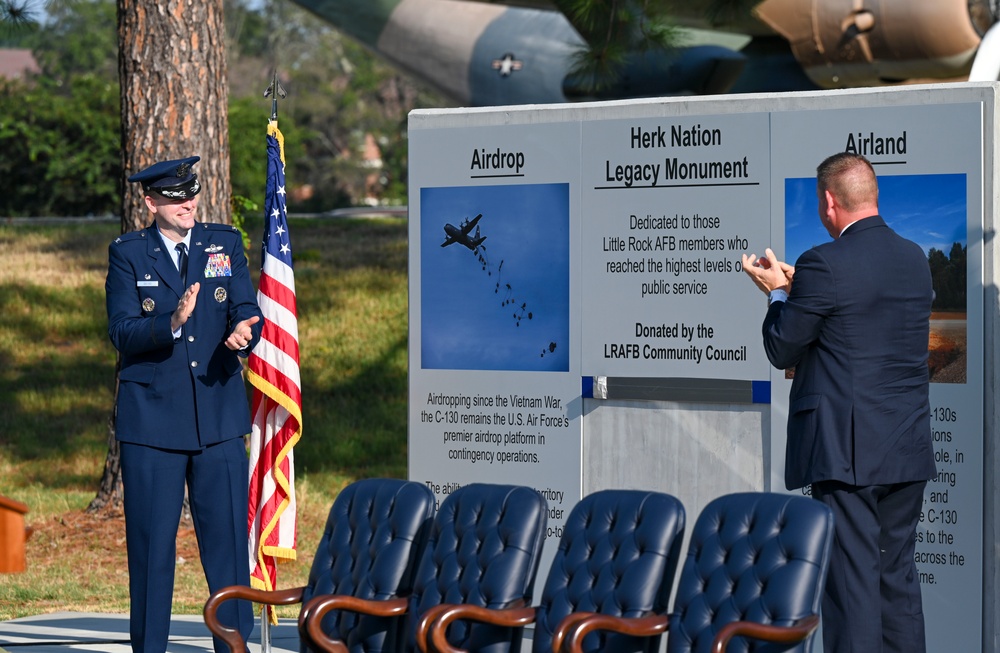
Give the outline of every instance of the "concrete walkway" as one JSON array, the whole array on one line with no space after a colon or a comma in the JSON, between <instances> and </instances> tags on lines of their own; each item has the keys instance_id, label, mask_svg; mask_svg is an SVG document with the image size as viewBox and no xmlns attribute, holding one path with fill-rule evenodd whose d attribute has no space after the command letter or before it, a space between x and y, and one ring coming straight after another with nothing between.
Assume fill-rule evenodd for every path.
<instances>
[{"instance_id":1,"label":"concrete walkway","mask_svg":"<svg viewBox=\"0 0 1000 653\"><path fill-rule=\"evenodd\" d=\"M128 636L128 616L117 614L59 612L0 622L0 652L13 653L62 653L72 651L99 651L105 653L131 653ZM211 635L200 616L191 615L175 616L173 616L167 653L209 653L213 651ZM271 653L299 653L299 639L295 620L281 618L278 625L271 627ZM259 623L251 634L249 650L253 653L261 653Z\"/></svg>"}]
</instances>

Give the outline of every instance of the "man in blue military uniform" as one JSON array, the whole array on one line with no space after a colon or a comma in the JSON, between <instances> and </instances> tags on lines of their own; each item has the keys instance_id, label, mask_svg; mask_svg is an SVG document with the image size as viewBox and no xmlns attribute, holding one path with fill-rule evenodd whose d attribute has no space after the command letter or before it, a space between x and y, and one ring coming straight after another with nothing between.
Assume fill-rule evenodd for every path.
<instances>
[{"instance_id":1,"label":"man in blue military uniform","mask_svg":"<svg viewBox=\"0 0 1000 653\"><path fill-rule=\"evenodd\" d=\"M199 156L158 163L128 178L142 184L154 225L123 235L110 245L106 295L110 339L122 356L116 414L116 437L120 444L130 584L130 635L134 653L164 653L169 633L178 525L186 486L202 561L210 592L232 584L249 585L248 537L247 533L248 463L243 436L250 431L250 416L240 357L245 357L259 339L262 321L239 232L230 226L196 222L200 184L192 169ZM253 623L252 605L245 601L230 601L220 608L220 619L248 639ZM220 640L215 640L215 651L227 650Z\"/></svg>"}]
</instances>

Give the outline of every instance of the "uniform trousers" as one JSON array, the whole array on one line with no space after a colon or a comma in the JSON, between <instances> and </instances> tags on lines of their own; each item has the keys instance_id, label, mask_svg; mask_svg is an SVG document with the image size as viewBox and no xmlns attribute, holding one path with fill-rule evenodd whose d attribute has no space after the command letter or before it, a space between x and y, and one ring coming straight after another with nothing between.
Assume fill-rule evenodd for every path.
<instances>
[{"instance_id":1,"label":"uniform trousers","mask_svg":"<svg viewBox=\"0 0 1000 653\"><path fill-rule=\"evenodd\" d=\"M176 556L176 538L184 497L184 489L187 484L192 517L209 592L231 585L249 585L247 517L248 495L248 461L243 438L235 438L195 451L174 451L125 442L120 443L130 590L130 636L134 653L165 653L169 634ZM251 602L241 600L225 602L219 609L219 621L238 630L247 641L254 621ZM217 653L229 650L217 637L213 642Z\"/></svg>"}]
</instances>

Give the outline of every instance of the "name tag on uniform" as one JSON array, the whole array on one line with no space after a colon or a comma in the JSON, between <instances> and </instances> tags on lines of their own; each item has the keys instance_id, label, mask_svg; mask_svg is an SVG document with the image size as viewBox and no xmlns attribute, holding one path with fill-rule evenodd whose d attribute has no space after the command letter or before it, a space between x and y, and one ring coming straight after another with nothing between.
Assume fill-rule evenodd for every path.
<instances>
[{"instance_id":1,"label":"name tag on uniform","mask_svg":"<svg viewBox=\"0 0 1000 653\"><path fill-rule=\"evenodd\" d=\"M158 280L138 280L137 283L137 287L154 287L158 286Z\"/></svg>"}]
</instances>

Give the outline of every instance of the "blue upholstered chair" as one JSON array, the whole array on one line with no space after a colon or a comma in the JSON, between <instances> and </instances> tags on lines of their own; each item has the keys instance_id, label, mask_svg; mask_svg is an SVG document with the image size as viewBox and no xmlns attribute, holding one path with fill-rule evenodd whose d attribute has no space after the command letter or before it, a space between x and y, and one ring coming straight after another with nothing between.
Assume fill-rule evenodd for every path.
<instances>
[{"instance_id":1,"label":"blue upholstered chair","mask_svg":"<svg viewBox=\"0 0 1000 653\"><path fill-rule=\"evenodd\" d=\"M428 541L418 565L413 591L408 600L406 638L396 650L410 652L416 649L417 631L424 615L434 615L441 604L466 603L491 608L529 605L545 532L547 509L546 501L530 487L484 484L470 484L455 491L442 502L435 516ZM520 650L522 629L486 624L455 624L450 634L451 640L464 649L478 653L505 653ZM308 616L305 621L306 629L318 650L344 652L338 642L323 633L317 621L333 608L328 599L318 595L304 609Z\"/></svg>"},{"instance_id":2,"label":"blue upholstered chair","mask_svg":"<svg viewBox=\"0 0 1000 653\"><path fill-rule=\"evenodd\" d=\"M705 507L694 526L669 621L668 653L811 652L815 631L819 623L819 604L826 577L833 534L833 515L822 503L802 496L765 493L742 493L720 497ZM582 651L588 634L598 629L640 635L654 635L668 628L668 620L618 620L598 616L581 620L555 636L571 651Z\"/></svg>"},{"instance_id":3,"label":"blue upholstered chair","mask_svg":"<svg viewBox=\"0 0 1000 653\"><path fill-rule=\"evenodd\" d=\"M331 595L334 605L349 605L362 600L379 606L375 616L339 611L324 618L318 627L346 644L345 650L368 653L395 650L402 633L403 618L391 616L405 613L407 597L412 590L416 566L428 534L436 500L425 484L395 479L366 479L350 484L339 493L332 507L310 571L307 586L269 592L242 586L232 586L218 591L209 598L204 610L205 621L211 631L226 642L232 651L246 651L238 632L218 622L216 615L218 605L223 601L240 598L271 605L304 604L316 595ZM300 625L307 616L304 606L300 614ZM303 652L311 644L303 637Z\"/></svg>"},{"instance_id":4,"label":"blue upholstered chair","mask_svg":"<svg viewBox=\"0 0 1000 653\"><path fill-rule=\"evenodd\" d=\"M532 646L534 653L552 652L553 634L565 618L577 619L597 613L618 617L633 618L655 615L665 618L683 537L685 513L680 501L668 494L634 490L603 490L584 497L569 514L538 606L503 610L492 610L466 605L455 605L441 610L429 627L431 644L424 651L451 653L459 650L446 639L446 631L467 620L514 627L535 622ZM590 653L647 653L658 650L659 638L640 638L617 634L593 633L584 643L584 650Z\"/></svg>"}]
</instances>

